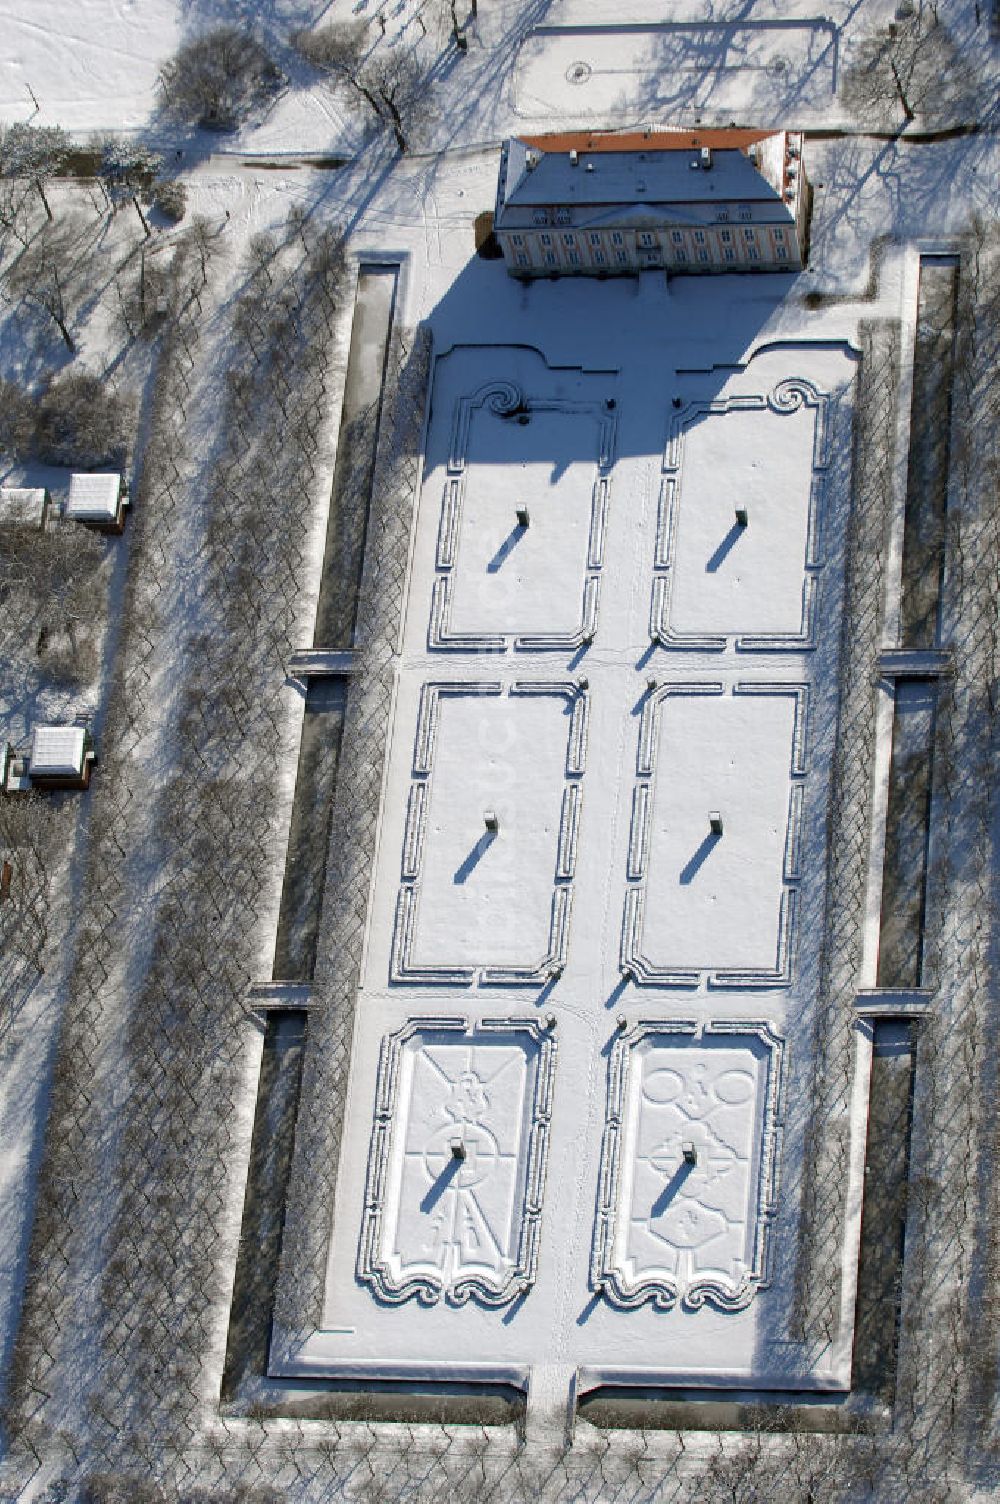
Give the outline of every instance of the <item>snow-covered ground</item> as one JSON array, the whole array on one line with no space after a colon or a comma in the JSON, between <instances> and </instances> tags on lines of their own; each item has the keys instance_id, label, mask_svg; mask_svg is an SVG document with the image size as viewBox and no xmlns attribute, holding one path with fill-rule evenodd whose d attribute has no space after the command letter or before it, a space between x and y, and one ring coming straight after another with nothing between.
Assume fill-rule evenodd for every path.
<instances>
[{"instance_id":1,"label":"snow-covered ground","mask_svg":"<svg viewBox=\"0 0 1000 1504\"><path fill-rule=\"evenodd\" d=\"M430 313L438 352L357 1032L322 1331L284 1354L284 1371L408 1371L408 1365L506 1372L563 1365L566 1394L573 1372L772 1383L806 1378L803 1356L771 1343L767 1283L773 1218L792 1237L796 1213L775 1191L773 1153L783 1074L768 1050L808 1055L822 932L799 917L821 911L847 509L855 314L830 322L799 313L777 345L763 333L790 290L790 279L541 285L523 293L494 261L471 269L482 294L466 301L460 329L441 308ZM632 1119L621 1165L608 1166L608 1068L616 1034L640 1022L666 1052L683 1134ZM543 1149L523 1090L493 1097L491 1056L539 1047L529 1032L554 1019ZM594 1289L602 1176L628 1183L653 1154L644 1185L608 1211L606 1301ZM370 1239L370 1280L387 1296L425 1279L436 1303L377 1303L354 1275ZM452 1293L487 1269L506 1300L453 1304ZM452 1175L442 1146L465 1122L477 1163ZM703 1135L705 1161L678 1187L685 1132ZM844 1382L841 1347L816 1361L814 1383ZM386 1175L379 1226L362 1229L361 1208ZM524 1197L540 1208L526 1264ZM699 1041L668 1045L677 1028L697 1028ZM782 1154L794 1162L802 1145L787 1134ZM390 1129L371 1128L376 1099ZM385 1064L399 1034L403 1065Z\"/></svg>"}]
</instances>

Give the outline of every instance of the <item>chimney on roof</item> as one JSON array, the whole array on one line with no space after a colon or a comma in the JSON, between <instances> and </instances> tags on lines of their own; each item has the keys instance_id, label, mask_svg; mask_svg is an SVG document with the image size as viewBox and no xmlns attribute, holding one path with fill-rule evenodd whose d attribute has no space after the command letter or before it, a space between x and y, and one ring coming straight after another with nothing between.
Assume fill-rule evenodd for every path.
<instances>
[{"instance_id":1,"label":"chimney on roof","mask_svg":"<svg viewBox=\"0 0 1000 1504\"><path fill-rule=\"evenodd\" d=\"M712 152L710 147L706 146L702 146L700 152L700 159L701 167L705 170L709 170L712 166Z\"/></svg>"},{"instance_id":2,"label":"chimney on roof","mask_svg":"<svg viewBox=\"0 0 1000 1504\"><path fill-rule=\"evenodd\" d=\"M534 169L537 164L537 155L532 151L527 151L525 158L525 164L527 169L530 170Z\"/></svg>"},{"instance_id":3,"label":"chimney on roof","mask_svg":"<svg viewBox=\"0 0 1000 1504\"><path fill-rule=\"evenodd\" d=\"M570 165L577 166L579 161L579 155L578 150L572 148L569 152Z\"/></svg>"}]
</instances>

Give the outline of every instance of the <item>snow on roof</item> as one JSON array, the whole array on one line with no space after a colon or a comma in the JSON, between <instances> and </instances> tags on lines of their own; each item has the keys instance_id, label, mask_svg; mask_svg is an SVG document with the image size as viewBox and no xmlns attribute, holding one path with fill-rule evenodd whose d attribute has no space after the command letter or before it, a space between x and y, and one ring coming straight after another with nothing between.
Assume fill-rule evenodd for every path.
<instances>
[{"instance_id":1,"label":"snow on roof","mask_svg":"<svg viewBox=\"0 0 1000 1504\"><path fill-rule=\"evenodd\" d=\"M69 493L64 515L72 520L85 521L115 521L119 515L121 484L121 476L117 473L73 473L70 478Z\"/></svg>"},{"instance_id":2,"label":"snow on roof","mask_svg":"<svg viewBox=\"0 0 1000 1504\"><path fill-rule=\"evenodd\" d=\"M722 130L715 131L595 136L585 132L510 138L502 197L504 205L524 205L636 203L722 203L737 200L781 205L781 165L784 155L785 132ZM704 167L700 152L707 147L711 152L711 166ZM757 163L748 154L752 147L760 147Z\"/></svg>"},{"instance_id":3,"label":"snow on roof","mask_svg":"<svg viewBox=\"0 0 1000 1504\"><path fill-rule=\"evenodd\" d=\"M41 527L44 521L48 494L44 488L22 488L0 487L0 525L30 526Z\"/></svg>"},{"instance_id":4,"label":"snow on roof","mask_svg":"<svg viewBox=\"0 0 1000 1504\"><path fill-rule=\"evenodd\" d=\"M80 774L84 764L86 745L86 731L77 726L49 725L34 727L30 757L30 771L32 776L71 777Z\"/></svg>"}]
</instances>

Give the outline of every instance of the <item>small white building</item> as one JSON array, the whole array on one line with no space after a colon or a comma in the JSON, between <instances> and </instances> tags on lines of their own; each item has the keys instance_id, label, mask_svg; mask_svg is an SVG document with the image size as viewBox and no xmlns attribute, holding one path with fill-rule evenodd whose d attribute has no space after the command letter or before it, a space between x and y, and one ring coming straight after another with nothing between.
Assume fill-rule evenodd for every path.
<instances>
[{"instance_id":1,"label":"small white building","mask_svg":"<svg viewBox=\"0 0 1000 1504\"><path fill-rule=\"evenodd\" d=\"M13 527L43 530L46 524L50 502L49 491L45 488L0 487L0 527Z\"/></svg>"},{"instance_id":2,"label":"small white building","mask_svg":"<svg viewBox=\"0 0 1000 1504\"><path fill-rule=\"evenodd\" d=\"M676 272L789 271L800 269L805 261L809 192L802 161L802 134L781 130L728 129L615 133L568 132L508 138L502 150L493 229L511 275L522 278L567 274L604 276L660 268Z\"/></svg>"},{"instance_id":3,"label":"small white building","mask_svg":"<svg viewBox=\"0 0 1000 1504\"><path fill-rule=\"evenodd\" d=\"M69 491L63 514L66 519L106 532L119 534L123 531L125 508L128 504L127 484L119 473L73 473L70 478Z\"/></svg>"},{"instance_id":4,"label":"small white building","mask_svg":"<svg viewBox=\"0 0 1000 1504\"><path fill-rule=\"evenodd\" d=\"M31 748L28 761L28 773L32 787L78 789L87 789L96 756L89 731L84 727L69 725L36 725L33 729Z\"/></svg>"}]
</instances>

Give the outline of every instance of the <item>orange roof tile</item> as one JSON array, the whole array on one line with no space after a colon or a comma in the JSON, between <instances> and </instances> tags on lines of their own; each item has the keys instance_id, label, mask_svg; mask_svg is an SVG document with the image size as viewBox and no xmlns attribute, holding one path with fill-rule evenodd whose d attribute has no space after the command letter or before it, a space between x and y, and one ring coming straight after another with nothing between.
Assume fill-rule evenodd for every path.
<instances>
[{"instance_id":1,"label":"orange roof tile","mask_svg":"<svg viewBox=\"0 0 1000 1504\"><path fill-rule=\"evenodd\" d=\"M537 135L519 135L519 139L526 145L545 152L559 153L574 150L591 153L605 152L690 150L705 147L720 149L743 149L780 133L772 129L749 129L732 127L689 131L609 132L559 132Z\"/></svg>"}]
</instances>

